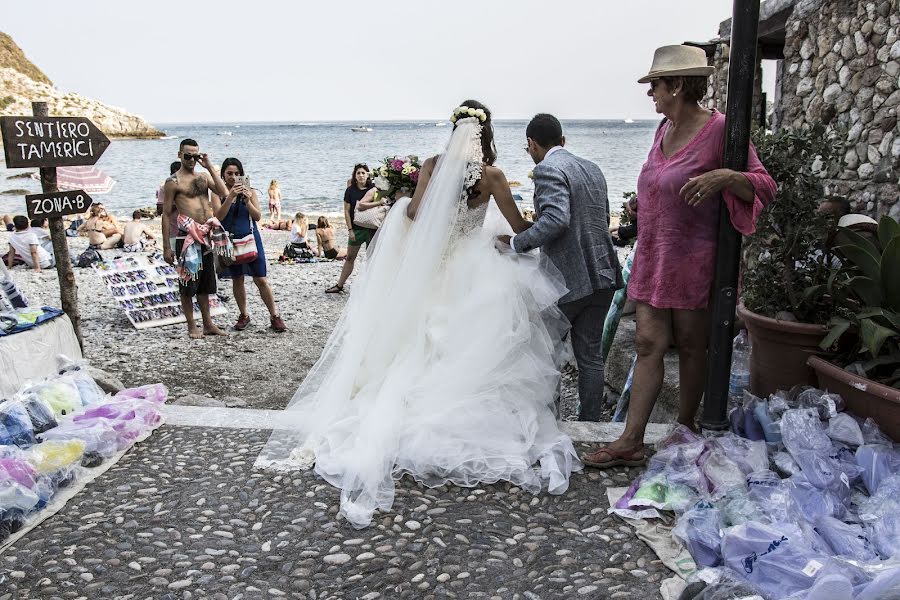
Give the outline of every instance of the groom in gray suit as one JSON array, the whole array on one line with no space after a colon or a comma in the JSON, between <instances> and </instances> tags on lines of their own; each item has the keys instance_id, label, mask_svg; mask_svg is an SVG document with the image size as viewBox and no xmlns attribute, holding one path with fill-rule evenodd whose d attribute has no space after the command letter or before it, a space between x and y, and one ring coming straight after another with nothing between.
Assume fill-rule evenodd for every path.
<instances>
[{"instance_id":1,"label":"groom in gray suit","mask_svg":"<svg viewBox=\"0 0 900 600\"><path fill-rule=\"evenodd\" d=\"M565 140L560 122L550 114L537 114L526 128L527 151L536 164L534 171L534 203L536 219L532 227L514 236L501 236L500 240L509 244L516 253L524 253L539 247L561 272L569 291L559 302L559 307L571 323L571 339L578 370L578 386L580 405L579 421L599 421L602 409L605 383L601 344L604 324L615 290L624 287L618 260L609 230L609 205L605 179L598 165L564 150Z\"/></svg>"}]
</instances>

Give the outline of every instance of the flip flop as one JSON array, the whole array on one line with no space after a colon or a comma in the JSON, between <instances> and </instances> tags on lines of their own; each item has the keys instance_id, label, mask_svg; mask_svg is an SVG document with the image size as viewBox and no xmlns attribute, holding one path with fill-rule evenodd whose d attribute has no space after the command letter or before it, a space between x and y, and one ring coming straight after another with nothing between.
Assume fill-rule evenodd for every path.
<instances>
[{"instance_id":1,"label":"flip flop","mask_svg":"<svg viewBox=\"0 0 900 600\"><path fill-rule=\"evenodd\" d=\"M617 450L606 447L601 448L591 453L583 454L581 457L583 463L588 466L603 469L620 466L633 467L637 467L644 466L647 462L647 458L644 446L639 447L626 450Z\"/></svg>"},{"instance_id":2,"label":"flip flop","mask_svg":"<svg viewBox=\"0 0 900 600\"><path fill-rule=\"evenodd\" d=\"M325 293L331 294L332 293L342 293L344 290L344 286L336 284L326 290L325 289Z\"/></svg>"}]
</instances>

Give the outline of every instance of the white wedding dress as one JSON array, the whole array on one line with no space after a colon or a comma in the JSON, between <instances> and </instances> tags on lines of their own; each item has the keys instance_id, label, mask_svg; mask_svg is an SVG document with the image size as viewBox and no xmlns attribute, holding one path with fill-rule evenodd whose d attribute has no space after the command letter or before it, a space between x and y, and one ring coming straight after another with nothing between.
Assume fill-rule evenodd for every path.
<instances>
[{"instance_id":1,"label":"white wedding dress","mask_svg":"<svg viewBox=\"0 0 900 600\"><path fill-rule=\"evenodd\" d=\"M405 215L410 199L401 199L389 212L368 262L321 357L297 391L256 463L258 467L288 471L309 468L341 490L341 512L355 528L369 526L376 508L387 512L393 503L395 480L406 474L432 488L447 483L468 486L505 480L532 492L564 493L571 473L582 468L570 439L561 431L551 409L560 376L556 360L561 339L568 325L555 303L566 291L561 277L544 257L497 252L494 237L508 228L493 205L468 206L465 188L481 175L480 126L475 119L462 119L458 124L434 172L414 221Z\"/></svg>"}]
</instances>

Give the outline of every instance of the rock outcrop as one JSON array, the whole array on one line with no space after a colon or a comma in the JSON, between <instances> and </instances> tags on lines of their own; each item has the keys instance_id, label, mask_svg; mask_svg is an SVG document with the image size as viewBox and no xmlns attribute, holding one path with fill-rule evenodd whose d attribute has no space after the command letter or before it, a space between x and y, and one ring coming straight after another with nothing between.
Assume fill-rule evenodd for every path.
<instances>
[{"instance_id":1,"label":"rock outcrop","mask_svg":"<svg viewBox=\"0 0 900 600\"><path fill-rule=\"evenodd\" d=\"M64 93L53 86L49 78L37 67L26 58L24 54L8 35L0 32L0 115L31 115L33 101L47 101L50 115L59 116L82 116L90 119L110 137L156 138L165 135L142 118L131 114L121 108L113 107L74 93Z\"/></svg>"}]
</instances>

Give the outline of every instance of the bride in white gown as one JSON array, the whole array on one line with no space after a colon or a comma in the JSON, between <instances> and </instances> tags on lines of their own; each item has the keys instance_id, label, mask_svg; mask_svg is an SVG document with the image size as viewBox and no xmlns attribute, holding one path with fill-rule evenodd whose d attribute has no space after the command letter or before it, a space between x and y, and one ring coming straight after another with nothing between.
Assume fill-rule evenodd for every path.
<instances>
[{"instance_id":1,"label":"bride in white gown","mask_svg":"<svg viewBox=\"0 0 900 600\"><path fill-rule=\"evenodd\" d=\"M504 174L492 165L495 157L490 113L479 103L469 100L463 105L484 110L484 123L477 116L458 119L445 152L425 162L414 198L402 198L390 211L378 235L376 247L320 357L296 393L255 464L260 467L286 471L309 468L341 490L341 513L357 529L370 525L375 509L389 510L393 502L395 481L407 473L423 484L434 487L449 483L465 487L506 480L536 494L543 489L557 495L567 490L570 473L582 468L570 439L560 431L552 407L558 384L557 348L568 325L555 303L566 291L561 278L544 257L499 252L493 245L497 234L528 227L513 200ZM491 195L508 225L501 219L486 219Z\"/></svg>"}]
</instances>

